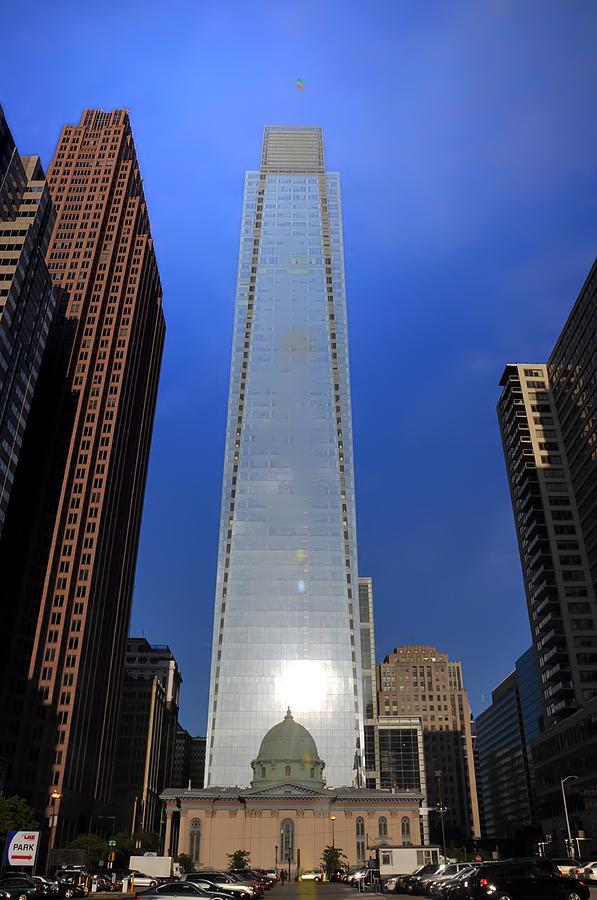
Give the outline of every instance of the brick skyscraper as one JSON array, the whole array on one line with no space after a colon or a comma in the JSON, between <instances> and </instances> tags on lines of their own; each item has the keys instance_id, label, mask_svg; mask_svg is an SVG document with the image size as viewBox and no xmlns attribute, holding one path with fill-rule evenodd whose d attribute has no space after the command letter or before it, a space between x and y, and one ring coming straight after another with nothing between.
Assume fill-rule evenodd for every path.
<instances>
[{"instance_id":1,"label":"brick skyscraper","mask_svg":"<svg viewBox=\"0 0 597 900\"><path fill-rule=\"evenodd\" d=\"M68 291L68 302L54 337L52 366L45 374L45 401L39 401L28 443L16 513L8 512L0 566L10 553L10 574L3 586L3 604L20 611L7 645L7 673L0 709L1 754L9 761L6 791L23 793L50 822L50 844L63 843L108 809L121 686L150 443L165 329L161 305L161 288L128 112L87 110L78 125L64 127L48 176L57 217L48 251L47 264L57 284Z\"/></svg>"}]
</instances>

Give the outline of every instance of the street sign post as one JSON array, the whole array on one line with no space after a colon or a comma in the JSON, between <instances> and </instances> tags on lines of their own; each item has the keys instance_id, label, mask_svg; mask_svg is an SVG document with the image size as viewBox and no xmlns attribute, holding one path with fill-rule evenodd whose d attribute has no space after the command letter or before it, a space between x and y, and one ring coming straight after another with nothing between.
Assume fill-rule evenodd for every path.
<instances>
[{"instance_id":1,"label":"street sign post","mask_svg":"<svg viewBox=\"0 0 597 900\"><path fill-rule=\"evenodd\" d=\"M40 831L12 831L8 834L3 858L4 864L19 867L34 867L38 851Z\"/></svg>"}]
</instances>

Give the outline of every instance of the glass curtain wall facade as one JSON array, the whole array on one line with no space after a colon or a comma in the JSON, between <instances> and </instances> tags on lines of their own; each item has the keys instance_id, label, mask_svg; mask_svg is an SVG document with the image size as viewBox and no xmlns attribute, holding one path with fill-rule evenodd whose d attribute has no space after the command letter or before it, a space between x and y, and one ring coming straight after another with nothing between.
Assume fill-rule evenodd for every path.
<instances>
[{"instance_id":1,"label":"glass curtain wall facade","mask_svg":"<svg viewBox=\"0 0 597 900\"><path fill-rule=\"evenodd\" d=\"M267 127L264 136L260 170L246 173L229 398L212 658L206 785L247 785L251 778L250 762L257 753L263 734L283 717L287 707L312 734L327 765L325 775L330 786L361 784L362 710L356 535L347 331L339 175L325 171L321 128Z\"/></svg>"}]
</instances>

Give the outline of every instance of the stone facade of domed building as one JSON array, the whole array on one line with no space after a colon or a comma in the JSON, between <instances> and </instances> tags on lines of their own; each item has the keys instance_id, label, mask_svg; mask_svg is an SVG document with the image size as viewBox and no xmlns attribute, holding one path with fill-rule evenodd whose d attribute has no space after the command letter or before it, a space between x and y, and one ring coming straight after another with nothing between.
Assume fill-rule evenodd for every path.
<instances>
[{"instance_id":1,"label":"stone facade of domed building","mask_svg":"<svg viewBox=\"0 0 597 900\"><path fill-rule=\"evenodd\" d=\"M290 867L292 875L320 866L323 849L329 845L342 849L349 865L356 865L366 860L377 845L421 845L420 808L422 795L416 791L394 792L354 788L326 789L324 777L325 762L321 760L311 733L293 719L289 709L284 719L268 731L263 739L256 759L252 761L253 779L250 787L169 788L161 795L166 811L165 853L174 856L179 853L189 854L196 868L229 868L228 855L239 849L249 851L252 865L261 868Z\"/></svg>"}]
</instances>

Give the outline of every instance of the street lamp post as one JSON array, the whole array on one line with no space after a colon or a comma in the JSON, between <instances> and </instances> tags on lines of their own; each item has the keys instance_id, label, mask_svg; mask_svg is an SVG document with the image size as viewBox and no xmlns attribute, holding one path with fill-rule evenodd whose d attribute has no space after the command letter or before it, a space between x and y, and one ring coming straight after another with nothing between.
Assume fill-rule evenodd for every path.
<instances>
[{"instance_id":1,"label":"street lamp post","mask_svg":"<svg viewBox=\"0 0 597 900\"><path fill-rule=\"evenodd\" d=\"M51 805L51 814L49 818L49 822L50 828L49 832L47 852L46 867L49 868L50 853L55 848L57 825L58 815L56 811L56 803L63 795L55 788L50 795Z\"/></svg>"},{"instance_id":2,"label":"street lamp post","mask_svg":"<svg viewBox=\"0 0 597 900\"><path fill-rule=\"evenodd\" d=\"M335 848L335 823L336 817L335 815L331 815L330 820L331 820L332 828L332 847Z\"/></svg>"},{"instance_id":3,"label":"street lamp post","mask_svg":"<svg viewBox=\"0 0 597 900\"><path fill-rule=\"evenodd\" d=\"M436 805L436 809L440 814L442 837L442 842L444 861L446 858L446 842L445 831L444 814L447 809L444 802L443 779L443 770L439 769L435 771L435 773L438 789L438 802Z\"/></svg>"},{"instance_id":4,"label":"street lamp post","mask_svg":"<svg viewBox=\"0 0 597 900\"><path fill-rule=\"evenodd\" d=\"M60 799L62 795L58 790L53 790L50 796L52 813L51 816L51 829L49 845L50 850L54 849L57 825L56 801Z\"/></svg>"},{"instance_id":5,"label":"street lamp post","mask_svg":"<svg viewBox=\"0 0 597 900\"><path fill-rule=\"evenodd\" d=\"M275 845L275 868L277 872L278 860L278 845Z\"/></svg>"},{"instance_id":6,"label":"street lamp post","mask_svg":"<svg viewBox=\"0 0 597 900\"><path fill-rule=\"evenodd\" d=\"M567 848L569 857L572 857L572 838L570 822L566 798L565 787L566 782L570 780L578 780L578 776L574 775L570 775L561 779L561 788L567 832L568 837Z\"/></svg>"}]
</instances>

